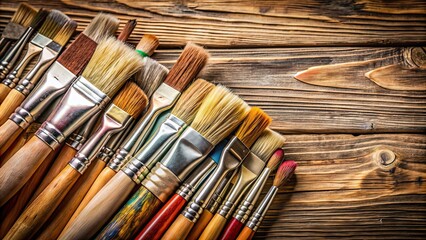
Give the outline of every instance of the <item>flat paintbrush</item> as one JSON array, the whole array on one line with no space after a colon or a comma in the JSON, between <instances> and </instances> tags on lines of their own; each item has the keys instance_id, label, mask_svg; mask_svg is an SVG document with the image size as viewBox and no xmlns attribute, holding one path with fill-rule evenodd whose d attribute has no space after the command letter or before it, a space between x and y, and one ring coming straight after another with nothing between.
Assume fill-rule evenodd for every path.
<instances>
[{"instance_id":1,"label":"flat paintbrush","mask_svg":"<svg viewBox=\"0 0 426 240\"><path fill-rule=\"evenodd\" d=\"M42 125L33 138L10 159L0 170L0 206L17 192L34 172L48 154L60 146L65 139L84 122L105 108L110 99L129 77L142 66L142 60L138 54L133 50L123 43L110 37L100 43L87 66L80 77L75 81L45 122ZM39 150L34 152L33 149Z\"/></svg>"},{"instance_id":2,"label":"flat paintbrush","mask_svg":"<svg viewBox=\"0 0 426 240\"><path fill-rule=\"evenodd\" d=\"M279 188L286 184L293 174L297 166L296 162L289 160L282 163L278 169L274 179L273 184L265 196L252 215L246 225L242 231L238 236L237 240L250 240L253 236L257 230L261 223L273 200Z\"/></svg>"},{"instance_id":3,"label":"flat paintbrush","mask_svg":"<svg viewBox=\"0 0 426 240\"><path fill-rule=\"evenodd\" d=\"M137 24L137 23L136 19L132 19L127 22L123 28L123 29L117 37L117 39L123 42L127 41Z\"/></svg>"}]
</instances>

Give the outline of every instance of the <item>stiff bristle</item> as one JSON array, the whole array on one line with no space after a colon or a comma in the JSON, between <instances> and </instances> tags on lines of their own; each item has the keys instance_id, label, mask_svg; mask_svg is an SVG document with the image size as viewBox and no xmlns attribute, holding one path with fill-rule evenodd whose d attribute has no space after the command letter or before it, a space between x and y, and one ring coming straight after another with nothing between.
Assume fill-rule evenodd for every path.
<instances>
[{"instance_id":1,"label":"stiff bristle","mask_svg":"<svg viewBox=\"0 0 426 240\"><path fill-rule=\"evenodd\" d=\"M39 33L41 34L48 38L53 39L63 27L66 23L70 21L69 17L63 13L57 10L52 10L46 18L46 19L41 27L40 26Z\"/></svg>"},{"instance_id":2,"label":"stiff bristle","mask_svg":"<svg viewBox=\"0 0 426 240\"><path fill-rule=\"evenodd\" d=\"M127 22L123 28L123 29L118 36L117 39L123 42L127 41L129 37L133 31L136 26L137 22L136 19L132 19Z\"/></svg>"},{"instance_id":3,"label":"stiff bristle","mask_svg":"<svg viewBox=\"0 0 426 240\"><path fill-rule=\"evenodd\" d=\"M206 64L209 58L208 52L201 47L197 45L192 43L188 43L181 54L179 58L170 71L164 82L176 90L181 91L196 77Z\"/></svg>"},{"instance_id":4,"label":"stiff bristle","mask_svg":"<svg viewBox=\"0 0 426 240\"><path fill-rule=\"evenodd\" d=\"M273 154L269 160L267 164L267 168L271 169L273 172L276 169L282 160L284 156L284 152L282 148L278 148Z\"/></svg>"},{"instance_id":5,"label":"stiff bristle","mask_svg":"<svg viewBox=\"0 0 426 240\"><path fill-rule=\"evenodd\" d=\"M289 181L293 174L297 166L297 163L291 160L286 160L288 161L284 161L279 167L275 175L274 181L273 182L273 186L280 187L284 185L285 183Z\"/></svg>"},{"instance_id":6,"label":"stiff bristle","mask_svg":"<svg viewBox=\"0 0 426 240\"><path fill-rule=\"evenodd\" d=\"M112 37L100 42L85 70L83 71L82 76L88 80L99 89L110 97L114 96L116 92L120 89L127 79L142 67L142 58L131 48L122 42Z\"/></svg>"},{"instance_id":7,"label":"stiff bristle","mask_svg":"<svg viewBox=\"0 0 426 240\"><path fill-rule=\"evenodd\" d=\"M50 12L49 10L46 10L42 8L42 9L39 10L30 25L30 27L37 30L46 19Z\"/></svg>"},{"instance_id":8,"label":"stiff bristle","mask_svg":"<svg viewBox=\"0 0 426 240\"><path fill-rule=\"evenodd\" d=\"M276 149L282 147L285 141L285 138L280 134L272 130L268 129L265 129L259 137L254 144L251 149L251 151L264 161L268 160Z\"/></svg>"},{"instance_id":9,"label":"stiff bristle","mask_svg":"<svg viewBox=\"0 0 426 240\"><path fill-rule=\"evenodd\" d=\"M177 102L171 113L182 120L187 124L191 124L194 118L204 99L213 89L215 87L214 84L208 82L202 79L197 79L194 83L190 85L188 89L184 91L182 95Z\"/></svg>"},{"instance_id":10,"label":"stiff bristle","mask_svg":"<svg viewBox=\"0 0 426 240\"><path fill-rule=\"evenodd\" d=\"M163 82L169 71L165 66L150 58L146 56L143 60L143 67L136 73L133 80L137 83L140 88L142 88L146 94L149 99L152 95L161 84Z\"/></svg>"},{"instance_id":11,"label":"stiff bristle","mask_svg":"<svg viewBox=\"0 0 426 240\"><path fill-rule=\"evenodd\" d=\"M90 23L85 29L83 33L97 43L98 43L108 37L112 36L117 31L119 24L119 20L115 17L113 15L100 13L95 16Z\"/></svg>"},{"instance_id":12,"label":"stiff bristle","mask_svg":"<svg viewBox=\"0 0 426 240\"><path fill-rule=\"evenodd\" d=\"M128 82L123 88L122 90L118 92L117 96L114 98L113 102L115 105L131 115L133 118L137 118L142 112L148 104L148 99L144 92L136 84L132 82Z\"/></svg>"},{"instance_id":13,"label":"stiff bristle","mask_svg":"<svg viewBox=\"0 0 426 240\"><path fill-rule=\"evenodd\" d=\"M248 105L240 98L232 93L230 90L223 86L219 85L212 90L205 98L202 103L199 110L196 115L191 126L202 135L211 143L215 145L227 136L238 126L248 113L249 109Z\"/></svg>"},{"instance_id":14,"label":"stiff bristle","mask_svg":"<svg viewBox=\"0 0 426 240\"><path fill-rule=\"evenodd\" d=\"M70 20L66 22L54 37L53 40L54 41L60 45L63 46L67 43L77 27L77 23L75 21L71 20Z\"/></svg>"},{"instance_id":15,"label":"stiff bristle","mask_svg":"<svg viewBox=\"0 0 426 240\"><path fill-rule=\"evenodd\" d=\"M34 8L27 4L23 3L21 3L18 8L14 14L11 19L11 22L21 25L25 27L28 27L34 19L37 14L37 10L34 9Z\"/></svg>"},{"instance_id":16,"label":"stiff bristle","mask_svg":"<svg viewBox=\"0 0 426 240\"><path fill-rule=\"evenodd\" d=\"M141 39L137 45L136 48L136 50L142 52L141 54L147 56L151 56L157 48L159 45L159 41L157 37L155 35L145 34Z\"/></svg>"},{"instance_id":17,"label":"stiff bristle","mask_svg":"<svg viewBox=\"0 0 426 240\"><path fill-rule=\"evenodd\" d=\"M236 137L249 148L253 145L256 140L269 125L271 123L272 119L264 112L260 108L256 107L252 107L249 112L247 116L242 123L236 133Z\"/></svg>"}]
</instances>

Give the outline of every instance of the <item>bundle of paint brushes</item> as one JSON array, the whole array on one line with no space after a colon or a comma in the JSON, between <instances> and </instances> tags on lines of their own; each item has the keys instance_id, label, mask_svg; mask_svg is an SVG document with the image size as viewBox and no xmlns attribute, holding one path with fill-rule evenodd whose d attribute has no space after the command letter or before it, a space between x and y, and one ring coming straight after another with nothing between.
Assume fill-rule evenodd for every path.
<instances>
[{"instance_id":1,"label":"bundle of paint brushes","mask_svg":"<svg viewBox=\"0 0 426 240\"><path fill-rule=\"evenodd\" d=\"M296 167L295 161L282 161L284 137L268 128L272 119L258 107L251 107L226 87L196 78L207 63L209 56L207 51L193 43L188 43L170 71L150 57L160 43L155 36L146 34L134 49L125 43L136 25L136 20L129 21L118 36L114 37L120 21L109 14L98 14L70 45L64 48L78 25L61 11L41 9L37 11L30 6L22 4L4 30L0 44L0 76L2 81L0 85L0 195L1 216L0 238L8 239L250 239L258 228L279 188L290 179ZM258 201L269 175L276 170L273 183L263 200Z\"/></svg>"}]
</instances>

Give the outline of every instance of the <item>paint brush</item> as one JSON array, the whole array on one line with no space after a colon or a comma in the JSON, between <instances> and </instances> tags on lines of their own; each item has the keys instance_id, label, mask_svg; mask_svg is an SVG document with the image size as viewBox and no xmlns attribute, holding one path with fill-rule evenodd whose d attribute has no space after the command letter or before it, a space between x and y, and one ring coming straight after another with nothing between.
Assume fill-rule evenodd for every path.
<instances>
[{"instance_id":1,"label":"paint brush","mask_svg":"<svg viewBox=\"0 0 426 240\"><path fill-rule=\"evenodd\" d=\"M25 3L21 3L9 22L8 22L3 31L0 40L0 59L6 51L10 46L12 44L22 36L22 35L29 26L37 14L37 12L34 8L29 5Z\"/></svg>"},{"instance_id":2,"label":"paint brush","mask_svg":"<svg viewBox=\"0 0 426 240\"><path fill-rule=\"evenodd\" d=\"M246 225L242 231L238 236L237 240L250 240L253 236L257 230L261 223L275 196L278 191L278 189L288 182L297 167L297 163L291 160L287 160L282 163L278 169L274 179L273 184L265 196L252 215Z\"/></svg>"},{"instance_id":3,"label":"paint brush","mask_svg":"<svg viewBox=\"0 0 426 240\"><path fill-rule=\"evenodd\" d=\"M209 200L223 178L228 172L232 171L240 165L247 156L250 152L250 148L263 131L271 122L271 118L259 108L255 107L250 109L248 114L237 131L234 137L232 137L222 154L220 163L210 179L204 185L201 189L202 189L187 206L185 209L163 236L163 239L169 239L173 238L178 239L185 239L188 234ZM252 166L247 166L247 168L255 172L259 168L263 168L262 162L257 162ZM238 188L244 188L243 182L241 187ZM251 176L246 179L251 179Z\"/></svg>"},{"instance_id":4,"label":"paint brush","mask_svg":"<svg viewBox=\"0 0 426 240\"><path fill-rule=\"evenodd\" d=\"M223 233L220 238L222 240L229 240L236 239L251 213L254 207L254 205L257 201L264 186L271 172L275 170L281 162L283 158L284 154L283 150L280 148L277 149L269 160L266 167L264 168L262 172L256 180L252 187L238 207L234 214L232 218L224 229Z\"/></svg>"},{"instance_id":5,"label":"paint brush","mask_svg":"<svg viewBox=\"0 0 426 240\"><path fill-rule=\"evenodd\" d=\"M217 86L205 98L190 127L187 127L164 157L155 166L142 183L141 187L117 214L102 232L99 238L128 238L143 226L176 189L179 185L206 156L212 149L219 142L235 128L247 113L247 105L238 97L234 95L226 88L222 86ZM97 205L90 204L106 197L101 195L112 195L111 191L104 193L104 189L115 189L122 188L118 181L111 181L115 178L121 178L121 181L126 181L130 177L125 174L116 174L82 211L67 232L61 235L59 239L77 239L92 236L100 229L109 217L113 215L119 206L106 202L102 202L102 206L110 210L109 212L96 212ZM132 189L127 189L127 193L118 201L124 202Z\"/></svg>"},{"instance_id":6,"label":"paint brush","mask_svg":"<svg viewBox=\"0 0 426 240\"><path fill-rule=\"evenodd\" d=\"M136 19L132 19L127 22L123 28L123 29L117 37L118 40L123 42L127 41L129 37L133 31L137 24L137 23Z\"/></svg>"},{"instance_id":7,"label":"paint brush","mask_svg":"<svg viewBox=\"0 0 426 240\"><path fill-rule=\"evenodd\" d=\"M83 123L99 112L104 109L109 100L132 74L142 66L142 60L138 54L133 50L123 43L112 38L108 38L100 43L87 66L80 77L77 78L46 121L42 125L33 138L10 159L0 170L0 205L9 199L28 179L49 153L59 147L64 140ZM34 155L33 149L38 149Z\"/></svg>"}]
</instances>

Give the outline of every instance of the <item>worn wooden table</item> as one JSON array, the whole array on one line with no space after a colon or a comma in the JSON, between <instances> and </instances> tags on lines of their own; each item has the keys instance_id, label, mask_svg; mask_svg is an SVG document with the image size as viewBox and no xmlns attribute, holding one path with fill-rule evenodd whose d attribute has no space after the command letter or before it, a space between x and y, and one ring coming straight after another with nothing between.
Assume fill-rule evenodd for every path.
<instances>
[{"instance_id":1,"label":"worn wooden table","mask_svg":"<svg viewBox=\"0 0 426 240\"><path fill-rule=\"evenodd\" d=\"M287 159L295 159L300 165L289 186L280 192L257 234L256 238L351 238L412 239L424 237L426 226L426 160L426 58L425 50L426 40L426 3L420 0L383 2L366 0L340 1L301 0L295 1L265 0L261 1L215 0L162 0L158 1L104 0L89 1L67 0L59 1L31 0L33 6L60 9L79 22L79 32L87 25L92 17L99 11L113 13L122 20L121 28L128 19L137 19L138 24L131 38L133 44L145 33L155 34L161 39L161 45L154 58L169 66L173 64L185 42L192 41L201 44L210 50L212 58L202 77L228 86L250 103L266 110L274 119L272 127L286 135L287 141L285 148ZM19 3L3 0L0 3L0 29L1 31Z\"/></svg>"}]
</instances>

